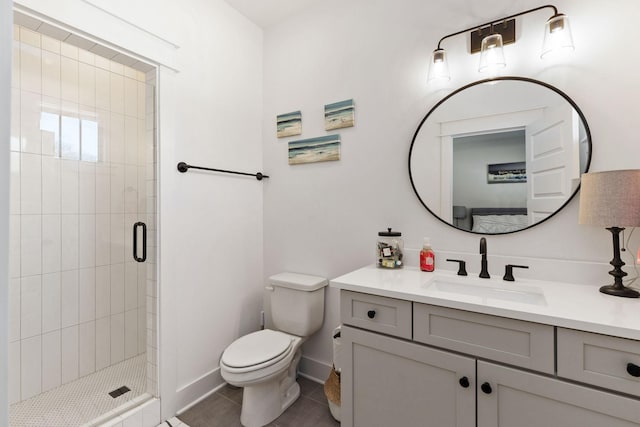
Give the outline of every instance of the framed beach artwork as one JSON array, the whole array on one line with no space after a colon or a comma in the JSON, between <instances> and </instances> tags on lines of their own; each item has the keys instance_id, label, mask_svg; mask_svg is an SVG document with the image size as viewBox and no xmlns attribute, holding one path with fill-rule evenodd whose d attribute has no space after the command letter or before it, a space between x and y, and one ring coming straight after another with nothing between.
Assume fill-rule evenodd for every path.
<instances>
[{"instance_id":1,"label":"framed beach artwork","mask_svg":"<svg viewBox=\"0 0 640 427\"><path fill-rule=\"evenodd\" d=\"M277 137L280 138L289 136L300 135L302 132L302 120L301 111L296 111L284 114L277 115Z\"/></svg>"},{"instance_id":2,"label":"framed beach artwork","mask_svg":"<svg viewBox=\"0 0 640 427\"><path fill-rule=\"evenodd\" d=\"M330 130L355 126L354 125L354 106L353 99L343 101L325 105L324 109L325 119L325 130Z\"/></svg>"},{"instance_id":3,"label":"framed beach artwork","mask_svg":"<svg viewBox=\"0 0 640 427\"><path fill-rule=\"evenodd\" d=\"M512 163L490 164L487 167L488 171L487 180L488 184L503 183L527 183L526 168L526 162L514 162Z\"/></svg>"},{"instance_id":4,"label":"framed beach artwork","mask_svg":"<svg viewBox=\"0 0 640 427\"><path fill-rule=\"evenodd\" d=\"M331 161L335 161L340 159L340 148L341 140L340 135L329 135L320 137L294 141L290 141L288 145L288 161L290 165L309 163Z\"/></svg>"}]
</instances>

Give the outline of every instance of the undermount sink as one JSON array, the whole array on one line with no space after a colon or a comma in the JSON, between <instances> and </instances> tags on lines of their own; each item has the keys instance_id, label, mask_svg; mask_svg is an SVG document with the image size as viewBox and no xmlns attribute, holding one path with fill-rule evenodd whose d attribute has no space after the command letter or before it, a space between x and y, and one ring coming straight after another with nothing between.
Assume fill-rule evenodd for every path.
<instances>
[{"instance_id":1,"label":"undermount sink","mask_svg":"<svg viewBox=\"0 0 640 427\"><path fill-rule=\"evenodd\" d=\"M525 285L521 285L494 279L483 279L464 277L458 277L436 276L426 284L428 290L434 292L436 297L438 293L455 294L463 296L474 297L484 300L497 300L537 305L546 305L546 301L543 290L538 287Z\"/></svg>"}]
</instances>

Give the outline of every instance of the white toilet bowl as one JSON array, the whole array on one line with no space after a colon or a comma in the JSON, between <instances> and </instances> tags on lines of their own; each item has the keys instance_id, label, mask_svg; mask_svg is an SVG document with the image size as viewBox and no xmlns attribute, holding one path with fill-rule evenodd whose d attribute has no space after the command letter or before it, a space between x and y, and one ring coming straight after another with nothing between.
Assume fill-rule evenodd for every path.
<instances>
[{"instance_id":1,"label":"white toilet bowl","mask_svg":"<svg viewBox=\"0 0 640 427\"><path fill-rule=\"evenodd\" d=\"M251 333L236 340L224 351L220 361L220 370L222 378L230 384L244 388L241 415L241 424L246 427L261 427L276 419L297 399L300 393L300 387L296 381L297 369L301 356L301 344L322 326L324 311L324 289L329 282L326 278L296 273L281 273L269 277L268 284L265 288L270 296L271 310L273 325L277 330L267 329Z\"/></svg>"},{"instance_id":2,"label":"white toilet bowl","mask_svg":"<svg viewBox=\"0 0 640 427\"><path fill-rule=\"evenodd\" d=\"M296 372L300 357L300 347L302 343L302 338L279 331L265 329L239 338L226 349L220 361L221 375L229 384L240 387L244 387L241 417L242 425L248 427L261 427L273 421L297 399L300 393L300 388L296 381Z\"/></svg>"}]
</instances>

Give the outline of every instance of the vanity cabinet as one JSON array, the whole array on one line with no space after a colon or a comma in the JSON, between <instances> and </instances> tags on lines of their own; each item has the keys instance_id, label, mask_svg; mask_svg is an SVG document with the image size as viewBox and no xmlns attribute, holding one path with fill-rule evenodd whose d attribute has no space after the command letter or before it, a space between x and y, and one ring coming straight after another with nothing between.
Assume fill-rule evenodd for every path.
<instances>
[{"instance_id":1,"label":"vanity cabinet","mask_svg":"<svg viewBox=\"0 0 640 427\"><path fill-rule=\"evenodd\" d=\"M456 427L619 427L640 426L640 378L625 372L628 364L640 366L640 343L634 341L525 321L345 290L341 290L342 338L342 426L347 427L403 426ZM412 319L410 331L405 325L407 317Z\"/></svg>"}]
</instances>

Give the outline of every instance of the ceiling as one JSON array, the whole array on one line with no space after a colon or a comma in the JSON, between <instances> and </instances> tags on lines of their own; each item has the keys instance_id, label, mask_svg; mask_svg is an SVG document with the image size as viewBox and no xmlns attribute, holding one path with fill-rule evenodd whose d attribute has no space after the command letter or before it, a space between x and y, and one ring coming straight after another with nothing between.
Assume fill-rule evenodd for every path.
<instances>
[{"instance_id":1,"label":"ceiling","mask_svg":"<svg viewBox=\"0 0 640 427\"><path fill-rule=\"evenodd\" d=\"M300 11L306 8L310 5L319 0L224 0L230 5L241 13L250 20L259 26L264 29L279 22Z\"/></svg>"}]
</instances>

